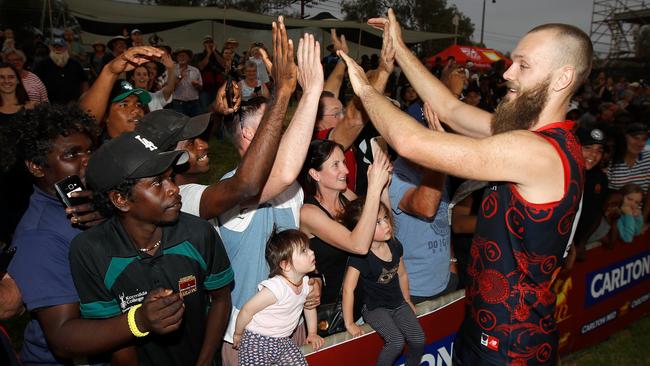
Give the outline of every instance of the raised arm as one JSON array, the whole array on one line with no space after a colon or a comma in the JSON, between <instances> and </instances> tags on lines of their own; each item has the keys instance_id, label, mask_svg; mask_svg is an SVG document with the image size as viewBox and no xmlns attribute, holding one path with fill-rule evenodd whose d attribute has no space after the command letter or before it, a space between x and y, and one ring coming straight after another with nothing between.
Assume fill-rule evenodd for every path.
<instances>
[{"instance_id":1,"label":"raised arm","mask_svg":"<svg viewBox=\"0 0 650 366\"><path fill-rule=\"evenodd\" d=\"M421 178L419 185L406 191L399 202L399 208L403 211L407 213L430 221L434 219L438 209L444 188L446 174L429 169L425 169L424 173ZM435 131L444 132L444 131L437 116L425 102L424 108L425 116L431 130Z\"/></svg>"},{"instance_id":2,"label":"raised arm","mask_svg":"<svg viewBox=\"0 0 650 366\"><path fill-rule=\"evenodd\" d=\"M342 250L355 254L367 254L375 231L381 193L389 178L389 166L387 157L382 153L368 169L368 188L365 202L360 219L354 229L350 231L342 224L329 218L321 209L313 205L304 205L301 210L300 221L300 229L308 235L316 236L327 243Z\"/></svg>"},{"instance_id":3,"label":"raised arm","mask_svg":"<svg viewBox=\"0 0 650 366\"><path fill-rule=\"evenodd\" d=\"M177 76L175 72L175 65L170 55L165 52L161 58L161 61L165 67L167 71L167 81L165 85L162 90L163 90L163 95L165 102L171 98L172 94L175 89L177 81Z\"/></svg>"},{"instance_id":4,"label":"raised arm","mask_svg":"<svg viewBox=\"0 0 650 366\"><path fill-rule=\"evenodd\" d=\"M360 100L356 95L348 104L344 118L332 131L329 138L337 142L347 149L353 144L365 126L368 116L364 109ZM379 67L375 70L369 71L368 76L371 85L381 93L384 91L390 75L394 68L394 52L390 49L383 47L381 53Z\"/></svg>"},{"instance_id":5,"label":"raised arm","mask_svg":"<svg viewBox=\"0 0 650 366\"><path fill-rule=\"evenodd\" d=\"M213 183L202 193L200 208L200 216L207 219L215 217L241 202L255 198L260 194L267 180L274 162L282 132L282 125L291 94L295 88L295 66L293 62L293 44L287 37L282 16L277 23L273 22L273 34L276 63L275 72L283 77L278 77L275 89L275 96L268 110L263 117L253 139L234 176L228 179Z\"/></svg>"},{"instance_id":6,"label":"raised arm","mask_svg":"<svg viewBox=\"0 0 650 366\"><path fill-rule=\"evenodd\" d=\"M323 85L323 72L320 62L320 45L311 34L305 34L300 40L297 53L298 63L298 80L304 92L291 121L281 141L272 171L260 197L259 202L265 202L286 190L296 179L302 168L307 152L313 131L317 112L319 98Z\"/></svg>"},{"instance_id":7,"label":"raised arm","mask_svg":"<svg viewBox=\"0 0 650 366\"><path fill-rule=\"evenodd\" d=\"M334 94L337 99L339 96L339 92L344 79L346 66L342 60L339 60L334 68L328 77L323 88L324 91L328 91ZM340 35L340 39L337 35L336 30L333 28L330 30L331 34L332 43L335 50L341 50L347 53L350 52L344 35Z\"/></svg>"},{"instance_id":8,"label":"raised arm","mask_svg":"<svg viewBox=\"0 0 650 366\"><path fill-rule=\"evenodd\" d=\"M408 48L402 38L400 26L392 9L388 10L388 18L374 18L369 20L368 24L384 31L384 41L390 41L395 49L396 60L411 84L421 98L432 106L433 110L437 112L441 120L448 124L451 128L463 135L475 137L485 137L491 135L491 114L482 110L459 101L457 97L450 92L445 85L429 72L426 68Z\"/></svg>"},{"instance_id":9,"label":"raised arm","mask_svg":"<svg viewBox=\"0 0 650 366\"><path fill-rule=\"evenodd\" d=\"M427 130L405 113L401 111L374 89L368 82L360 66L346 54L341 53L347 64L351 82L355 93L359 95L375 127L392 147L403 157L422 166L464 178L488 181L506 181L516 183L522 196L533 203L550 202L560 199L564 193L564 173L560 156L553 146L541 137L529 131L513 131L482 139L476 139L458 135Z\"/></svg>"},{"instance_id":10,"label":"raised arm","mask_svg":"<svg viewBox=\"0 0 650 366\"><path fill-rule=\"evenodd\" d=\"M100 74L91 87L80 99L80 105L81 109L89 113L99 124L102 120L107 108L109 95L115 82L123 72L133 70L136 66L161 57L165 52L154 47L146 46L130 48L120 55L109 62L102 70Z\"/></svg>"},{"instance_id":11,"label":"raised arm","mask_svg":"<svg viewBox=\"0 0 650 366\"><path fill-rule=\"evenodd\" d=\"M269 75L272 75L273 69L273 63L270 58L267 52L263 47L259 47L259 51L262 57L262 60Z\"/></svg>"}]
</instances>

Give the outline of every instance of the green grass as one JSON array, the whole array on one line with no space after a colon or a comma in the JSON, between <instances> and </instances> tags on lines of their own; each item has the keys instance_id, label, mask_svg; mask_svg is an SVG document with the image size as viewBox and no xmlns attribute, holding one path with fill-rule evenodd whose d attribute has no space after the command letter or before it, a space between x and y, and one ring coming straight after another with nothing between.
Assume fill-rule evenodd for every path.
<instances>
[{"instance_id":1,"label":"green grass","mask_svg":"<svg viewBox=\"0 0 650 366\"><path fill-rule=\"evenodd\" d=\"M640 366L650 366L650 316L647 316L634 323L629 327L615 334L608 340L592 347L579 351L563 359L561 365L564 366L617 366L621 365Z\"/></svg>"},{"instance_id":2,"label":"green grass","mask_svg":"<svg viewBox=\"0 0 650 366\"><path fill-rule=\"evenodd\" d=\"M219 140L213 136L210 140L209 147L210 171L204 174L200 178L200 182L203 184L210 184L217 181L227 172L235 168L240 159L239 155L232 143L226 138Z\"/></svg>"}]
</instances>

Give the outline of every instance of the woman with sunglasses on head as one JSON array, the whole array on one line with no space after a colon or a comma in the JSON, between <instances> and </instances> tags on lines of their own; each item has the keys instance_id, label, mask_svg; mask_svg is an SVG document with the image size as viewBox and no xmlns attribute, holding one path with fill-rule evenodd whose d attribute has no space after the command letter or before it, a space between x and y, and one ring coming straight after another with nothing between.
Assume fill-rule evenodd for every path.
<instances>
[{"instance_id":1,"label":"woman with sunglasses on head","mask_svg":"<svg viewBox=\"0 0 650 366\"><path fill-rule=\"evenodd\" d=\"M368 187L365 206L357 225L351 231L338 221L339 217L344 211L347 203L357 198L356 194L348 189L346 181L348 173L344 160L343 148L336 142L329 140L316 140L311 143L301 175L303 188L306 194L305 203L301 210L300 219L300 228L310 239L310 246L316 255L317 269L323 276L324 282L321 298L321 304L329 304L337 302L342 284L348 254L367 254L375 229L380 200L388 204L387 188L390 175L390 164L386 155L381 150L374 155L374 162L368 169Z\"/></svg>"}]
</instances>

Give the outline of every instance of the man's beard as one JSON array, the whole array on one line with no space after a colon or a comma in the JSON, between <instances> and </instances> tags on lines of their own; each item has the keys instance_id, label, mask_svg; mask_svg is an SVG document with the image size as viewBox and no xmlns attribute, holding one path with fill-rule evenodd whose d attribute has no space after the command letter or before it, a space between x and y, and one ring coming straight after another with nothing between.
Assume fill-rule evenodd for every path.
<instances>
[{"instance_id":1,"label":"man's beard","mask_svg":"<svg viewBox=\"0 0 650 366\"><path fill-rule=\"evenodd\" d=\"M49 57L50 55L51 60L59 67L63 67L68 63L69 57L70 57L68 52L58 53L51 51Z\"/></svg>"},{"instance_id":2,"label":"man's beard","mask_svg":"<svg viewBox=\"0 0 650 366\"><path fill-rule=\"evenodd\" d=\"M513 100L502 100L497 107L493 115L491 127L493 135L514 130L527 130L538 121L539 116L546 105L548 94L548 88L550 84L550 78L548 78L531 89L524 91L517 97Z\"/></svg>"}]
</instances>

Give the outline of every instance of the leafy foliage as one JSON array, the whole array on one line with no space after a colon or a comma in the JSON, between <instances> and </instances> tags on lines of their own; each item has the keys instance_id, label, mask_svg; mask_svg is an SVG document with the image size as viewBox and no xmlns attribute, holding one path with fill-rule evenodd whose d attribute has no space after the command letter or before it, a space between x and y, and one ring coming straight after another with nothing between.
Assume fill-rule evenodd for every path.
<instances>
[{"instance_id":1,"label":"leafy foliage","mask_svg":"<svg viewBox=\"0 0 650 366\"><path fill-rule=\"evenodd\" d=\"M389 7L393 8L402 27L413 30L454 34L455 28L452 21L455 14L459 15L458 38L458 44L471 44L470 37L474 31L474 26L470 18L461 13L454 4L449 7L446 0L396 0L392 1L376 0L343 0L342 5L342 10L347 20L353 20L363 22L370 18L385 15ZM429 41L424 47L426 53L438 51L453 43L453 39Z\"/></svg>"}]
</instances>

